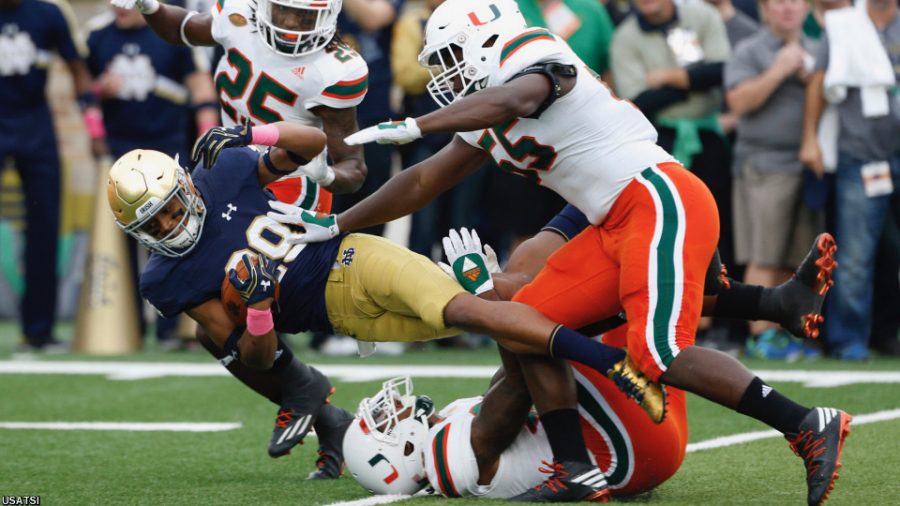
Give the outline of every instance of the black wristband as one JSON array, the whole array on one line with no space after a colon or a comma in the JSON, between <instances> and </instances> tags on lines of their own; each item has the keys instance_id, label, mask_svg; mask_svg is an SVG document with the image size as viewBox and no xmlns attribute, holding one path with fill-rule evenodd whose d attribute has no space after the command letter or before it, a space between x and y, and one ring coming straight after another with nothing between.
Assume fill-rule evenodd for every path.
<instances>
[{"instance_id":1,"label":"black wristband","mask_svg":"<svg viewBox=\"0 0 900 506\"><path fill-rule=\"evenodd\" d=\"M196 111L207 108L215 109L218 110L219 106L219 102L212 100L208 100L210 101L205 101L197 103L192 105L192 110Z\"/></svg>"},{"instance_id":2,"label":"black wristband","mask_svg":"<svg viewBox=\"0 0 900 506\"><path fill-rule=\"evenodd\" d=\"M280 176L284 176L290 174L295 171L292 170L284 171L277 169L271 159L270 155L270 151L268 148L263 155L263 161L266 168L272 174Z\"/></svg>"},{"instance_id":3,"label":"black wristband","mask_svg":"<svg viewBox=\"0 0 900 506\"><path fill-rule=\"evenodd\" d=\"M92 91L88 91L78 95L76 100L81 111L83 111L89 107L98 105L98 100L96 94Z\"/></svg>"},{"instance_id":4,"label":"black wristband","mask_svg":"<svg viewBox=\"0 0 900 506\"><path fill-rule=\"evenodd\" d=\"M294 163L298 165L305 165L311 161L297 154L290 151L286 151L288 158Z\"/></svg>"}]
</instances>

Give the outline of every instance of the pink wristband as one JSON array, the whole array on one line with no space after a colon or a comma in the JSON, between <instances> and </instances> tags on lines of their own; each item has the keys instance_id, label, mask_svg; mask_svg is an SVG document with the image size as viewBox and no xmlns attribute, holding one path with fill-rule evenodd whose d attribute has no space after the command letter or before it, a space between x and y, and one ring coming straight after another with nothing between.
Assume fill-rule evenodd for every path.
<instances>
[{"instance_id":1,"label":"pink wristband","mask_svg":"<svg viewBox=\"0 0 900 506\"><path fill-rule=\"evenodd\" d=\"M279 129L274 125L264 125L260 126L252 127L251 133L252 135L252 143L258 145L274 146L279 138Z\"/></svg>"},{"instance_id":2,"label":"pink wristband","mask_svg":"<svg viewBox=\"0 0 900 506\"><path fill-rule=\"evenodd\" d=\"M106 134L102 119L102 114L98 107L87 107L83 113L83 118L88 134L92 140L103 138L107 135Z\"/></svg>"},{"instance_id":3,"label":"pink wristband","mask_svg":"<svg viewBox=\"0 0 900 506\"><path fill-rule=\"evenodd\" d=\"M260 310L252 308L248 308L246 318L247 330L251 335L258 336L266 334L274 328L272 313L270 309Z\"/></svg>"}]
</instances>

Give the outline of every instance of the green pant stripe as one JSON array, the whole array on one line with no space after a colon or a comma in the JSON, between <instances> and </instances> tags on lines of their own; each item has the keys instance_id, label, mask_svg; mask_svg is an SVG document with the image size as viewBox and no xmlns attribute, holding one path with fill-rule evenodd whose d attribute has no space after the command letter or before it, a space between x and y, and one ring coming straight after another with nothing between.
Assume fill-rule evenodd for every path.
<instances>
[{"instance_id":1,"label":"green pant stripe","mask_svg":"<svg viewBox=\"0 0 900 506\"><path fill-rule=\"evenodd\" d=\"M662 228L656 248L651 254L655 255L656 275L655 286L657 298L655 307L651 309L653 315L648 315L652 320L653 341L660 360L666 368L675 357L669 339L669 325L675 309L674 305L676 286L677 268L675 254L676 241L680 224L679 222L676 198L660 174L649 168L641 172L641 177L649 183L648 189L654 190L661 206L662 216L657 215L657 228L661 219Z\"/></svg>"},{"instance_id":2,"label":"green pant stripe","mask_svg":"<svg viewBox=\"0 0 900 506\"><path fill-rule=\"evenodd\" d=\"M619 428L590 392L582 384L580 378L576 378L576 387L579 407L585 410L590 417L597 423L608 438L611 445L611 464L616 468L605 470L606 480L611 487L620 488L626 485L631 475L630 471L633 465L631 454L627 440L627 435L622 433Z\"/></svg>"}]
</instances>

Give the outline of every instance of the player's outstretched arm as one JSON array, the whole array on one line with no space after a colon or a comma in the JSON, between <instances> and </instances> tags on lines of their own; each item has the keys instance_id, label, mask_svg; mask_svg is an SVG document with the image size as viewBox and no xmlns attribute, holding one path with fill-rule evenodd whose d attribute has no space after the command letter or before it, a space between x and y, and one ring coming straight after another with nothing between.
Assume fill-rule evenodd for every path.
<instances>
[{"instance_id":1,"label":"player's outstretched arm","mask_svg":"<svg viewBox=\"0 0 900 506\"><path fill-rule=\"evenodd\" d=\"M189 11L181 7L163 4L156 0L111 0L112 5L126 9L135 9L142 13L148 24L159 37L172 44L179 45L192 45L213 46L217 44L212 35L212 15L208 13L198 13L194 11Z\"/></svg>"},{"instance_id":2,"label":"player's outstretched arm","mask_svg":"<svg viewBox=\"0 0 900 506\"><path fill-rule=\"evenodd\" d=\"M493 127L519 117L527 117L536 111L546 101L552 90L550 81L542 75L530 74L513 80L501 86L486 88L459 100L447 106L417 118L407 118L403 121L386 122L365 129L350 136L345 140L349 144L364 144L370 142L404 144L428 134L465 132Z\"/></svg>"},{"instance_id":3,"label":"player's outstretched arm","mask_svg":"<svg viewBox=\"0 0 900 506\"><path fill-rule=\"evenodd\" d=\"M347 232L385 223L418 210L442 192L452 187L483 165L489 155L485 152L455 137L450 144L433 156L393 177L373 194L339 215L319 215L276 201L269 201L273 211L268 213L269 218L279 222L303 226L306 231L288 239L293 243L321 242L337 236L342 231Z\"/></svg>"}]
</instances>

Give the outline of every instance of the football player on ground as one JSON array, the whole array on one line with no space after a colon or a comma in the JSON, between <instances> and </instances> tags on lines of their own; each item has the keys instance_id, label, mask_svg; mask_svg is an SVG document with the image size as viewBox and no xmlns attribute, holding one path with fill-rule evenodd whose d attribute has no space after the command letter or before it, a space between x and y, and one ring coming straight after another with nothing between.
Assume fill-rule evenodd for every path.
<instances>
[{"instance_id":1,"label":"football player on ground","mask_svg":"<svg viewBox=\"0 0 900 506\"><path fill-rule=\"evenodd\" d=\"M695 393L769 425L785 435L806 464L809 504L821 504L833 486L851 417L841 410L803 407L771 388L735 359L719 351L693 346L703 301L704 278L718 239L718 211L707 187L656 144L656 130L633 105L616 98L558 37L543 28L528 29L512 0L449 0L435 10L426 27L426 46L419 59L434 70L429 90L443 108L421 117L380 124L348 138L348 142L407 142L435 132L457 132L451 144L431 158L401 172L369 198L339 215L321 216L300 212L277 218L307 228L292 241L311 242L394 219L415 211L477 169L492 156L501 170L510 170L558 192L585 214L592 225L557 251L534 281L514 298L575 329L625 311L628 316L627 331L628 359L648 378ZM584 451L573 466L563 461L551 478L568 486L531 489L520 500L569 500L594 493L574 481L591 471ZM550 355L590 364L595 342L569 338L565 333L550 341ZM576 424L568 417L569 434Z\"/></svg>"},{"instance_id":2,"label":"football player on ground","mask_svg":"<svg viewBox=\"0 0 900 506\"><path fill-rule=\"evenodd\" d=\"M357 450L348 458L348 470L365 488L376 493L414 493L422 487L419 477L427 475L433 488L445 496L513 497L535 486L548 487L550 482L541 485L540 463L548 473L555 465L548 462L552 457L545 428L527 415L525 404L535 390L536 378L522 377L521 358L500 350L506 376L498 374L485 398L460 399L445 408L437 417L425 417L404 424L408 431L398 430L399 437L389 437L379 430L367 432L362 427L373 428L373 415L383 411L382 401L393 396L410 404L411 397L398 393L402 387L412 388L407 379L388 381L380 394L361 403L356 421L368 420L368 424L350 426L344 444ZM633 495L653 489L673 475L682 462L688 437L684 391L668 388L668 414L663 424L653 424L620 391L580 364L573 363L575 388L571 388L572 404L578 406L582 437L605 476L612 495ZM569 204L538 233L515 250L504 273L493 272L494 291L484 291L480 296L509 298L536 275L553 252L590 225L585 216ZM777 317L800 332L805 315L821 307L825 295L817 291L817 278L821 277L826 291L830 284L833 254L833 240L825 233L816 242L794 278L776 289L763 289L763 306L787 293L799 302L778 310ZM482 247L476 234L463 229L443 239L446 254L452 260L472 253L485 256L486 265L496 265L489 246ZM704 316L713 311L718 298L727 298L742 285L723 283L719 264L711 262L705 292ZM625 346L624 320L616 318L602 322L604 343ZM406 441L425 453L424 459L408 460ZM567 388L543 393L564 399L571 396ZM377 452L385 455L386 464L368 465ZM399 473L397 477L385 482L395 468ZM427 418L428 436L420 425ZM450 266L444 266L449 275L456 275ZM402 407L396 411L405 419Z\"/></svg>"},{"instance_id":3,"label":"football player on ground","mask_svg":"<svg viewBox=\"0 0 900 506\"><path fill-rule=\"evenodd\" d=\"M199 323L209 337L208 348L231 371L268 371L269 375L251 384L244 374L237 376L274 401L298 407L300 421L271 444L284 449L283 440L303 437L312 424L329 445L322 445L340 473L340 438L333 436L353 418L320 427L317 419L331 387L322 374L296 360L273 331L294 333L306 330L338 331L364 341L425 340L457 334L460 327L494 335L497 341L514 350L546 353L549 341L560 334L589 339L551 321L525 305L508 302L490 302L471 295L431 261L381 238L362 234L342 235L318 244L289 244L292 229L266 216L272 194L264 187L287 170L294 170L300 158L313 159L325 145L325 135L317 129L286 122L242 129L215 127L198 141L192 158L203 162L190 176L173 158L152 150L136 150L123 155L110 170L108 197L118 225L154 253L141 276L141 294L165 316L184 311ZM233 324L219 298L222 281L226 274L248 307L245 327ZM616 372L624 386L655 399L661 411L662 391L627 367ZM593 362L605 374L625 357L623 351L606 346L607 360ZM235 268L240 261L247 268L247 279L240 279ZM248 145L274 145L262 155ZM281 285L278 303L272 311L276 285Z\"/></svg>"},{"instance_id":4,"label":"football player on ground","mask_svg":"<svg viewBox=\"0 0 900 506\"><path fill-rule=\"evenodd\" d=\"M334 164L329 166L324 152L308 163L301 159L268 185L279 199L310 210L331 212L332 193L354 192L362 186L366 173L362 147L345 145L343 137L357 131L356 108L366 95L368 71L365 61L336 36L337 19L341 8L341 0L290 1L268 0L218 0L209 12L199 13L151 0L113 0L111 4L125 8L135 8L143 14L149 26L162 38L172 44L213 46L219 43L225 52L214 75L224 125L239 129L246 120L257 125L286 120L323 129L328 137L327 155ZM252 371L238 364L228 368L239 380L280 405L268 450L272 457L285 456L307 433L302 428L308 412L293 400L305 396L297 382L284 382L264 371ZM325 448L315 478L336 477L341 470L330 456L339 456L340 448ZM321 424L341 425L349 418L326 406ZM221 352L202 334L199 339L212 354Z\"/></svg>"},{"instance_id":5,"label":"football player on ground","mask_svg":"<svg viewBox=\"0 0 900 506\"><path fill-rule=\"evenodd\" d=\"M380 494L413 494L428 486L447 497L513 498L533 488L564 487L569 484L545 478L558 471L543 424L531 410L532 403L524 375L514 355L500 348L502 365L484 397L458 399L435 414L431 401L425 396L414 396L410 377L388 380L376 395L361 402L355 419L345 435L344 444L348 472L368 491ZM598 470L581 478L583 482L609 485L592 501L606 501L610 496L634 495L656 488L675 473L683 461L688 437L685 395L682 390L668 388L668 416L661 424L655 424L610 381L583 365L572 362L578 394L580 429L589 452L605 472Z\"/></svg>"}]
</instances>

